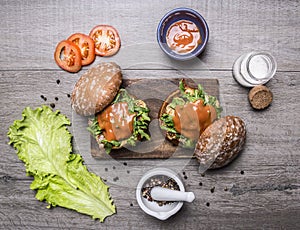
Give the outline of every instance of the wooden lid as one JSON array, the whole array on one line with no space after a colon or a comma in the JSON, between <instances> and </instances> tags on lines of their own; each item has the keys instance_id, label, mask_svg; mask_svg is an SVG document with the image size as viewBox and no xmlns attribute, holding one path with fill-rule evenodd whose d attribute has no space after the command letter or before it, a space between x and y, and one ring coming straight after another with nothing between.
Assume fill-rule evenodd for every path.
<instances>
[{"instance_id":1,"label":"wooden lid","mask_svg":"<svg viewBox=\"0 0 300 230\"><path fill-rule=\"evenodd\" d=\"M273 97L272 93L268 87L261 85L259 85L254 87L249 91L248 99L249 97L249 101L252 107L256 109L263 109L267 107L271 104Z\"/></svg>"}]
</instances>

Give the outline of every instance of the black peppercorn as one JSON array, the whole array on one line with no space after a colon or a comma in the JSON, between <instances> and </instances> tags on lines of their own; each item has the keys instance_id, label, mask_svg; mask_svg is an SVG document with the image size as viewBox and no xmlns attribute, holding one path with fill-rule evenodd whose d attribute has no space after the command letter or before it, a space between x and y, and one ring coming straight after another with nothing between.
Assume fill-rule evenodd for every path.
<instances>
[{"instance_id":1,"label":"black peppercorn","mask_svg":"<svg viewBox=\"0 0 300 230\"><path fill-rule=\"evenodd\" d=\"M41 98L45 101L47 101L47 98L43 95L41 95Z\"/></svg>"},{"instance_id":2,"label":"black peppercorn","mask_svg":"<svg viewBox=\"0 0 300 230\"><path fill-rule=\"evenodd\" d=\"M161 206L172 203L174 202L164 201L159 201L153 200L153 198L151 196L151 189L156 186L161 186L161 187L179 191L180 189L178 185L174 179L166 176L158 176L150 178L146 181L144 186L142 189L142 196L148 200L149 201L154 201L160 206Z\"/></svg>"}]
</instances>

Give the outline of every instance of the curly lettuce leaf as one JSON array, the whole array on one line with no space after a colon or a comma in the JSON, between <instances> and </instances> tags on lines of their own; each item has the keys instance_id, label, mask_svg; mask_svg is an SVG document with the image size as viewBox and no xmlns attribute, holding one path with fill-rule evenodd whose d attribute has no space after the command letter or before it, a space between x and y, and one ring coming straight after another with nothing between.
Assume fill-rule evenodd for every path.
<instances>
[{"instance_id":1,"label":"curly lettuce leaf","mask_svg":"<svg viewBox=\"0 0 300 230\"><path fill-rule=\"evenodd\" d=\"M108 191L108 186L96 175L88 171L86 167L83 163L82 157L78 154L72 154L71 135L67 128L70 122L67 118L58 111L54 112L47 106L43 106L33 110L28 107L23 110L23 120L17 120L10 126L8 134L10 140L9 144L12 144L16 148L18 157L25 163L27 175L33 176L34 180L29 188L36 190L36 198L41 201L45 200L49 203L48 207L55 206L59 206L74 210L78 212L92 216L93 219L99 219L102 223L106 217L111 215L116 212L115 206Z\"/></svg>"},{"instance_id":2,"label":"curly lettuce leaf","mask_svg":"<svg viewBox=\"0 0 300 230\"><path fill-rule=\"evenodd\" d=\"M222 108L219 103L219 102L216 97L209 95L205 92L203 86L200 84L198 84L198 87L192 90L187 90L186 87L187 87L184 81L182 79L179 83L179 87L181 94L182 97L186 99L190 102L194 102L200 99L203 100L205 106L206 105L212 105L216 110L218 120L221 116ZM175 99L174 97L173 101Z\"/></svg>"}]
</instances>

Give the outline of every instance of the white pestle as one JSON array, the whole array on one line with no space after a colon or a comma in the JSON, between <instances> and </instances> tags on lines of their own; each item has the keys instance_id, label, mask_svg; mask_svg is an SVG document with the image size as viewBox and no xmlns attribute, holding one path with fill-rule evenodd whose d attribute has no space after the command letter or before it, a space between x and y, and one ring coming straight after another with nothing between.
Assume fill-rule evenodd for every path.
<instances>
[{"instance_id":1,"label":"white pestle","mask_svg":"<svg viewBox=\"0 0 300 230\"><path fill-rule=\"evenodd\" d=\"M181 201L192 202L195 198L195 196L193 192L184 192L176 190L172 190L170 189L157 186L156 186L151 189L151 196L154 200L161 201Z\"/></svg>"}]
</instances>

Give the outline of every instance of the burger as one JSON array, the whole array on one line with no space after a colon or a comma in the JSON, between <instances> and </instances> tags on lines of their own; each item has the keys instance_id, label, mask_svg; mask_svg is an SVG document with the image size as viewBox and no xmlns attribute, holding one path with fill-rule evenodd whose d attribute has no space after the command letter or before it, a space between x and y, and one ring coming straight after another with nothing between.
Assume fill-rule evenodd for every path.
<instances>
[{"instance_id":1,"label":"burger","mask_svg":"<svg viewBox=\"0 0 300 230\"><path fill-rule=\"evenodd\" d=\"M120 89L116 97L113 102L102 111L96 114L94 118L89 120L88 125L89 125L88 129L94 137L100 147L105 149L108 154L111 150L120 148L126 145L135 146L137 141L145 139L149 140L151 138L147 132L149 121L150 123L149 110L144 101L136 99L132 96L124 89Z\"/></svg>"},{"instance_id":2,"label":"burger","mask_svg":"<svg viewBox=\"0 0 300 230\"><path fill-rule=\"evenodd\" d=\"M188 148L194 148L201 134L204 130L221 116L222 109L216 97L208 95L200 84L195 88L189 86L184 79L179 82L179 89L171 94L169 96L163 104L159 112L160 128L165 132L165 137L175 145L179 145Z\"/></svg>"},{"instance_id":3,"label":"burger","mask_svg":"<svg viewBox=\"0 0 300 230\"><path fill-rule=\"evenodd\" d=\"M150 120L149 113L150 111L145 102L136 98L128 93L126 89L121 88L122 78L121 68L115 63L111 62L109 63L102 63L90 69L84 74L81 77L75 85L72 94L71 100L73 109L80 115L88 116L88 129L93 137L95 138L101 150L103 149L108 153L110 153L112 149L117 149L127 145L134 146L139 141L146 139L151 139L147 131Z\"/></svg>"}]
</instances>

